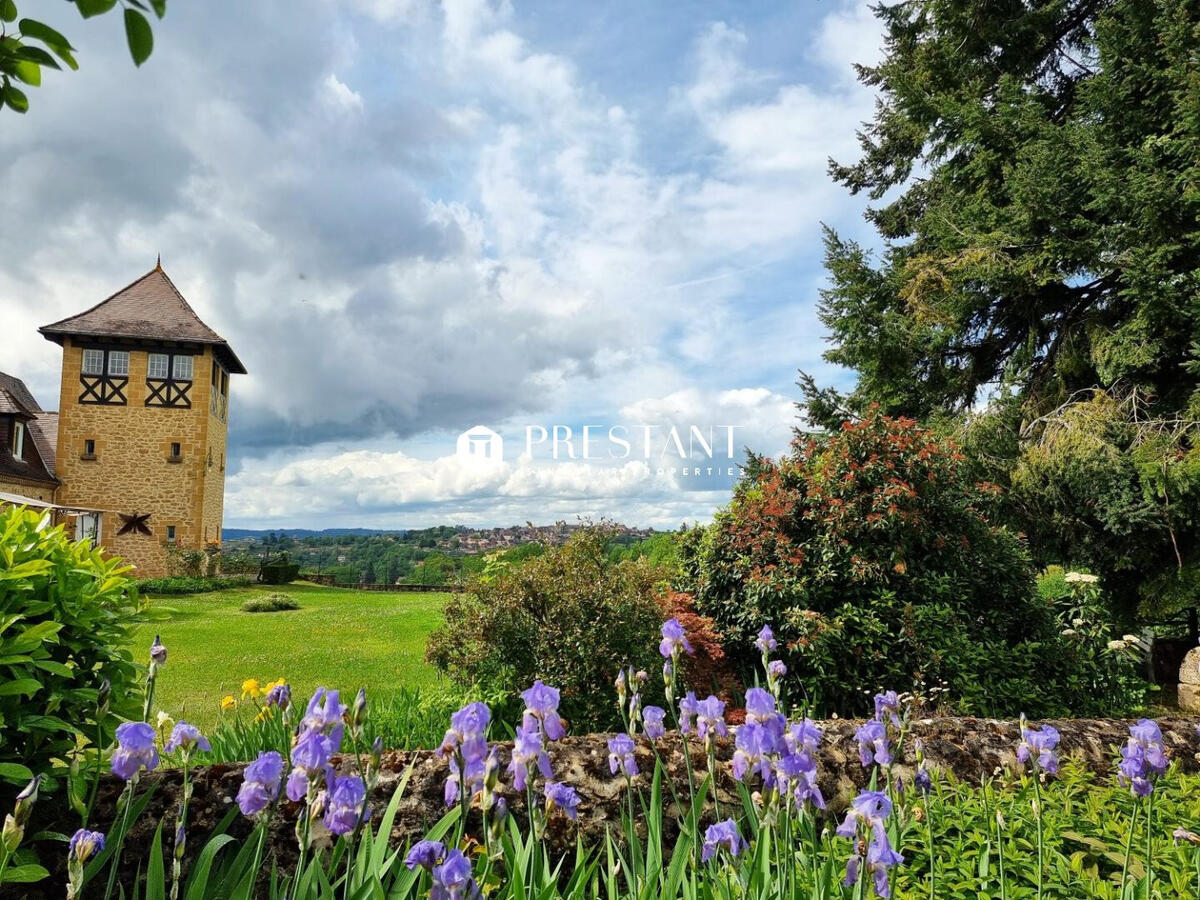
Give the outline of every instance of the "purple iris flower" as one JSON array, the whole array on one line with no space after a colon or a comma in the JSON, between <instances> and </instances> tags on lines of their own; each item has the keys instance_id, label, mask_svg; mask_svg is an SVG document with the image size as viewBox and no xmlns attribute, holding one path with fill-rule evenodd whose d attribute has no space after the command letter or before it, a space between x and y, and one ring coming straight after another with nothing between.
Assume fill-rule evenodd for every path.
<instances>
[{"instance_id":1,"label":"purple iris flower","mask_svg":"<svg viewBox=\"0 0 1200 900\"><path fill-rule=\"evenodd\" d=\"M767 671L770 677L777 680L787 674L787 667L782 660L773 660L768 663Z\"/></svg>"},{"instance_id":2,"label":"purple iris flower","mask_svg":"<svg viewBox=\"0 0 1200 900\"><path fill-rule=\"evenodd\" d=\"M807 752L785 754L777 760L775 770L781 793L792 792L797 810L801 810L807 802L819 809L826 809L826 804L818 783L816 763Z\"/></svg>"},{"instance_id":3,"label":"purple iris flower","mask_svg":"<svg viewBox=\"0 0 1200 900\"><path fill-rule=\"evenodd\" d=\"M764 625L757 637L755 641L755 646L764 654L768 653L777 649L778 644L769 625Z\"/></svg>"},{"instance_id":4,"label":"purple iris flower","mask_svg":"<svg viewBox=\"0 0 1200 900\"><path fill-rule=\"evenodd\" d=\"M335 745L335 750L340 747L344 729L343 718L347 709L346 705L339 702L339 690L327 690L323 687L318 687L308 704L301 726L308 730L329 734Z\"/></svg>"},{"instance_id":5,"label":"purple iris flower","mask_svg":"<svg viewBox=\"0 0 1200 900\"><path fill-rule=\"evenodd\" d=\"M878 791L862 791L852 802L842 823L835 832L838 836L853 839L858 834L860 825L864 833L873 834L876 840L881 840L886 844L888 840L885 827L885 821L892 813L892 804L886 793Z\"/></svg>"},{"instance_id":6,"label":"purple iris flower","mask_svg":"<svg viewBox=\"0 0 1200 900\"><path fill-rule=\"evenodd\" d=\"M878 720L870 720L855 731L854 739L857 741L861 765L865 768L870 766L872 762L884 766L889 765L892 761L892 756L890 752L885 725Z\"/></svg>"},{"instance_id":7,"label":"purple iris flower","mask_svg":"<svg viewBox=\"0 0 1200 900\"><path fill-rule=\"evenodd\" d=\"M715 736L727 736L728 732L723 716L725 707L725 703L715 696L711 695L696 705L696 729L697 737L701 740L710 740Z\"/></svg>"},{"instance_id":8,"label":"purple iris flower","mask_svg":"<svg viewBox=\"0 0 1200 900\"><path fill-rule=\"evenodd\" d=\"M461 746L462 762L461 769L458 758L454 758L449 761L450 774L445 785L444 798L447 806L451 805L459 799L461 790L465 790L468 797L472 797L483 789L489 758L487 744L480 740L471 740Z\"/></svg>"},{"instance_id":9,"label":"purple iris flower","mask_svg":"<svg viewBox=\"0 0 1200 900\"><path fill-rule=\"evenodd\" d=\"M318 731L312 730L305 730L300 735L291 750L290 759L294 766L304 769L310 775L324 769L338 748L332 738Z\"/></svg>"},{"instance_id":10,"label":"purple iris flower","mask_svg":"<svg viewBox=\"0 0 1200 900\"><path fill-rule=\"evenodd\" d=\"M1166 771L1168 764L1160 728L1153 720L1141 719L1135 725L1129 726L1130 737L1121 750L1122 759L1118 766L1118 780L1123 786L1128 785L1135 796L1146 797L1152 793L1154 780Z\"/></svg>"},{"instance_id":11,"label":"purple iris flower","mask_svg":"<svg viewBox=\"0 0 1200 900\"><path fill-rule=\"evenodd\" d=\"M291 689L289 685L285 684L278 684L270 689L266 695L265 702L268 707L277 707L281 709L287 708L291 703Z\"/></svg>"},{"instance_id":12,"label":"purple iris flower","mask_svg":"<svg viewBox=\"0 0 1200 900\"><path fill-rule=\"evenodd\" d=\"M550 762L543 745L543 735L535 722L525 722L518 728L514 740L512 753L508 771L513 777L513 788L519 791L525 790L530 765L535 765L545 779L551 776Z\"/></svg>"},{"instance_id":13,"label":"purple iris flower","mask_svg":"<svg viewBox=\"0 0 1200 900\"><path fill-rule=\"evenodd\" d=\"M356 775L339 776L333 775L328 781L324 825L334 835L344 835L351 832L361 823L369 819L370 811L366 803L366 787L362 778Z\"/></svg>"},{"instance_id":14,"label":"purple iris flower","mask_svg":"<svg viewBox=\"0 0 1200 900\"><path fill-rule=\"evenodd\" d=\"M439 751L442 755L451 755L460 745L474 741L485 740L487 728L490 722L490 710L484 702L473 702L451 715L451 727L446 733Z\"/></svg>"},{"instance_id":15,"label":"purple iris flower","mask_svg":"<svg viewBox=\"0 0 1200 900\"><path fill-rule=\"evenodd\" d=\"M536 719L541 725L547 738L552 741L561 739L565 734L564 722L558 713L561 692L556 688L546 685L540 680L536 680L533 685L521 695L525 704L524 717Z\"/></svg>"},{"instance_id":16,"label":"purple iris flower","mask_svg":"<svg viewBox=\"0 0 1200 900\"><path fill-rule=\"evenodd\" d=\"M823 733L819 726L809 718L805 718L800 721L792 723L789 727L785 738L789 750L793 753L804 752L815 754L823 737Z\"/></svg>"},{"instance_id":17,"label":"purple iris flower","mask_svg":"<svg viewBox=\"0 0 1200 900\"><path fill-rule=\"evenodd\" d=\"M660 644L660 654L664 657L671 658L681 651L691 655L694 651L692 647L688 641L683 627L677 618L672 618L661 625L662 640Z\"/></svg>"},{"instance_id":18,"label":"purple iris flower","mask_svg":"<svg viewBox=\"0 0 1200 900\"><path fill-rule=\"evenodd\" d=\"M691 733L695 730L696 724L696 720L699 710L699 704L694 692L689 691L684 698L679 701L680 713L680 732L686 735Z\"/></svg>"},{"instance_id":19,"label":"purple iris flower","mask_svg":"<svg viewBox=\"0 0 1200 900\"><path fill-rule=\"evenodd\" d=\"M432 870L432 884L430 900L461 900L481 896L473 877L471 863L460 849L452 848L446 855L443 861Z\"/></svg>"},{"instance_id":20,"label":"purple iris flower","mask_svg":"<svg viewBox=\"0 0 1200 900\"><path fill-rule=\"evenodd\" d=\"M1166 771L1168 764L1162 733L1157 723L1152 720L1143 718L1134 725L1129 727L1130 736L1129 743L1135 744L1142 750L1149 770L1156 775L1161 775Z\"/></svg>"},{"instance_id":21,"label":"purple iris flower","mask_svg":"<svg viewBox=\"0 0 1200 900\"><path fill-rule=\"evenodd\" d=\"M106 841L103 832L91 831L81 828L76 831L70 840L68 848L68 859L82 866L94 855L104 850Z\"/></svg>"},{"instance_id":22,"label":"purple iris flower","mask_svg":"<svg viewBox=\"0 0 1200 900\"><path fill-rule=\"evenodd\" d=\"M901 723L899 714L901 707L901 702L897 693L892 690L874 695L875 720L882 722L889 718L895 727L900 727Z\"/></svg>"},{"instance_id":23,"label":"purple iris flower","mask_svg":"<svg viewBox=\"0 0 1200 900\"><path fill-rule=\"evenodd\" d=\"M1022 716L1021 725L1021 742L1017 749L1016 755L1019 762L1025 764L1034 759L1035 769L1039 769L1051 774L1058 773L1058 759L1054 752L1060 740L1060 735L1053 726L1045 725L1038 729L1029 728Z\"/></svg>"},{"instance_id":24,"label":"purple iris flower","mask_svg":"<svg viewBox=\"0 0 1200 900\"><path fill-rule=\"evenodd\" d=\"M914 784L922 793L927 794L931 792L933 788L932 780L929 771L922 766L918 768L914 778Z\"/></svg>"},{"instance_id":25,"label":"purple iris flower","mask_svg":"<svg viewBox=\"0 0 1200 900\"><path fill-rule=\"evenodd\" d=\"M278 798L283 774L283 758L277 751L266 751L260 753L255 761L247 765L243 773L243 782L237 794L237 801L243 815L251 818L259 814Z\"/></svg>"},{"instance_id":26,"label":"purple iris flower","mask_svg":"<svg viewBox=\"0 0 1200 900\"><path fill-rule=\"evenodd\" d=\"M157 633L150 648L150 658L152 662L157 665L164 665L167 659L167 649L162 643L159 635Z\"/></svg>"},{"instance_id":27,"label":"purple iris flower","mask_svg":"<svg viewBox=\"0 0 1200 900\"><path fill-rule=\"evenodd\" d=\"M452 757L449 763L450 773L445 786L444 796L446 805L453 805L464 788L470 797L483 788L487 765L488 749L486 739L486 732L490 719L490 711L485 703L475 701L452 714L451 724L438 751L440 755Z\"/></svg>"},{"instance_id":28,"label":"purple iris flower","mask_svg":"<svg viewBox=\"0 0 1200 900\"><path fill-rule=\"evenodd\" d=\"M431 840L421 840L412 846L405 860L405 864L409 870L414 870L419 866L431 871L446 856L446 848L443 843Z\"/></svg>"},{"instance_id":29,"label":"purple iris flower","mask_svg":"<svg viewBox=\"0 0 1200 900\"><path fill-rule=\"evenodd\" d=\"M180 721L174 726L169 740L164 749L169 753L179 750L190 751L197 748L202 751L211 751L211 744L196 727L184 721Z\"/></svg>"},{"instance_id":30,"label":"purple iris flower","mask_svg":"<svg viewBox=\"0 0 1200 900\"><path fill-rule=\"evenodd\" d=\"M775 776L769 759L777 750L776 742L766 727L758 722L749 721L737 729L735 737L735 750L732 760L732 773L737 780L742 781L749 772L758 772L769 786L772 782Z\"/></svg>"},{"instance_id":31,"label":"purple iris flower","mask_svg":"<svg viewBox=\"0 0 1200 900\"><path fill-rule=\"evenodd\" d=\"M578 806L581 800L573 787L560 782L546 781L544 788L544 795L546 799L547 812L556 807L562 810L567 817L573 820L578 819Z\"/></svg>"},{"instance_id":32,"label":"purple iris flower","mask_svg":"<svg viewBox=\"0 0 1200 900\"><path fill-rule=\"evenodd\" d=\"M309 779L306 771L302 768L297 767L292 770L287 779L286 784L286 796L293 802L301 802L306 798L309 787Z\"/></svg>"},{"instance_id":33,"label":"purple iris flower","mask_svg":"<svg viewBox=\"0 0 1200 900\"><path fill-rule=\"evenodd\" d=\"M761 688L755 687L747 690L745 697L746 723L756 722L761 723L776 714L776 702L774 697L767 691Z\"/></svg>"},{"instance_id":34,"label":"purple iris flower","mask_svg":"<svg viewBox=\"0 0 1200 900\"><path fill-rule=\"evenodd\" d=\"M895 851L886 839L881 840L877 838L869 842L866 848L865 861L859 853L855 852L848 860L844 885L853 886L859 881L861 868L865 863L867 876L872 879L875 894L879 897L886 898L890 896L889 869L904 862L903 856Z\"/></svg>"},{"instance_id":35,"label":"purple iris flower","mask_svg":"<svg viewBox=\"0 0 1200 900\"><path fill-rule=\"evenodd\" d=\"M651 740L656 740L662 737L665 733L664 719L665 715L665 710L658 706L653 705L645 707L643 711L644 730L647 738Z\"/></svg>"},{"instance_id":36,"label":"purple iris flower","mask_svg":"<svg viewBox=\"0 0 1200 900\"><path fill-rule=\"evenodd\" d=\"M735 822L731 818L709 826L706 830L702 850L701 861L707 862L715 857L719 850L723 849L732 857L736 858L746 849L747 845L740 833Z\"/></svg>"},{"instance_id":37,"label":"purple iris flower","mask_svg":"<svg viewBox=\"0 0 1200 900\"><path fill-rule=\"evenodd\" d=\"M155 731L150 725L142 722L127 722L119 725L116 731L117 749L112 753L111 764L112 772L122 779L127 781L134 777L143 766L147 771L155 770L159 761L159 755L155 745Z\"/></svg>"},{"instance_id":38,"label":"purple iris flower","mask_svg":"<svg viewBox=\"0 0 1200 900\"><path fill-rule=\"evenodd\" d=\"M610 770L613 775L619 771L628 778L636 776L639 772L635 756L635 745L633 739L627 734L622 733L608 740Z\"/></svg>"}]
</instances>

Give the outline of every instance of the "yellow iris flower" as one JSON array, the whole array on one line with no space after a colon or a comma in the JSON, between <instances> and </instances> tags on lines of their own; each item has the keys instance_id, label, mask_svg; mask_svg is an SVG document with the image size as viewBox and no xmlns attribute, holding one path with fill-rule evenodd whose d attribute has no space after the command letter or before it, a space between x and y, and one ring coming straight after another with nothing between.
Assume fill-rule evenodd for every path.
<instances>
[{"instance_id":1,"label":"yellow iris flower","mask_svg":"<svg viewBox=\"0 0 1200 900\"><path fill-rule=\"evenodd\" d=\"M261 697L263 692L259 682L255 679L247 679L242 684L242 699Z\"/></svg>"},{"instance_id":2,"label":"yellow iris flower","mask_svg":"<svg viewBox=\"0 0 1200 900\"><path fill-rule=\"evenodd\" d=\"M238 701L231 695L227 695L221 699L220 704L222 711L228 711L236 708Z\"/></svg>"}]
</instances>

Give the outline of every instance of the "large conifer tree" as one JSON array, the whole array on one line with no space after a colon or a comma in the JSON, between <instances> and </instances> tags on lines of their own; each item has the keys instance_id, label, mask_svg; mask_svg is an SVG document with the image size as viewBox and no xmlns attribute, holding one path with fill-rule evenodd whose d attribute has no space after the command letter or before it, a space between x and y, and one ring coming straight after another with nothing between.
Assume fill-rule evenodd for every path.
<instances>
[{"instance_id":1,"label":"large conifer tree","mask_svg":"<svg viewBox=\"0 0 1200 900\"><path fill-rule=\"evenodd\" d=\"M830 164L835 180L878 201L867 214L884 242L878 258L829 231L825 242L832 285L824 294L821 313L834 343L826 358L856 370L859 384L848 398L822 390L802 375L809 415L823 425L876 401L885 412L918 416L968 409L1003 380L1013 388L1031 417L1061 404L1077 389L1125 384L1149 391L1161 411L1200 406L1196 388L1200 353L1200 5L1184 0L913 0L877 8L886 28L886 56L879 65L859 68L860 79L881 93L876 116L861 132L862 157L852 164Z\"/></svg>"}]
</instances>

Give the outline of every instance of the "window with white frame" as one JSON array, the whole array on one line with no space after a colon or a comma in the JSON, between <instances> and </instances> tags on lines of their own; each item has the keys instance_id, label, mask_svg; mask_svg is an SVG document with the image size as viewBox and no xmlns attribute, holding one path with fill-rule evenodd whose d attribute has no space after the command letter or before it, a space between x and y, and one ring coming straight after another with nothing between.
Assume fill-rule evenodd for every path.
<instances>
[{"instance_id":1,"label":"window with white frame","mask_svg":"<svg viewBox=\"0 0 1200 900\"><path fill-rule=\"evenodd\" d=\"M188 381L192 380L193 376L193 358L189 355L175 355L173 358L173 371L172 376L175 380Z\"/></svg>"},{"instance_id":2,"label":"window with white frame","mask_svg":"<svg viewBox=\"0 0 1200 900\"><path fill-rule=\"evenodd\" d=\"M107 371L110 376L127 376L129 371L129 351L108 351Z\"/></svg>"},{"instance_id":3,"label":"window with white frame","mask_svg":"<svg viewBox=\"0 0 1200 900\"><path fill-rule=\"evenodd\" d=\"M25 424L20 421L14 421L14 426L12 442L12 452L15 459L20 460L23 458L23 447L25 432Z\"/></svg>"},{"instance_id":4,"label":"window with white frame","mask_svg":"<svg viewBox=\"0 0 1200 900\"><path fill-rule=\"evenodd\" d=\"M164 379L168 377L170 365L170 358L168 354L158 353L149 353L148 358L147 378Z\"/></svg>"},{"instance_id":5,"label":"window with white frame","mask_svg":"<svg viewBox=\"0 0 1200 900\"><path fill-rule=\"evenodd\" d=\"M82 372L84 374L99 375L104 373L104 351L96 349L86 349L83 351Z\"/></svg>"}]
</instances>

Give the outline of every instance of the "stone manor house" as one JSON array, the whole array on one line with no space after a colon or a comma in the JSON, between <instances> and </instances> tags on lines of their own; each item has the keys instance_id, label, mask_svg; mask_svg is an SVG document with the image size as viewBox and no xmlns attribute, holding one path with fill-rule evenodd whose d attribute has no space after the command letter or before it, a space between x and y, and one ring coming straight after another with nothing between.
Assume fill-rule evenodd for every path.
<instances>
[{"instance_id":1,"label":"stone manor house","mask_svg":"<svg viewBox=\"0 0 1200 900\"><path fill-rule=\"evenodd\" d=\"M0 503L47 509L79 539L88 538L134 565L140 578L166 574L169 548L198 549L219 545L221 535L230 375L247 371L226 341L201 321L159 265L93 308L39 329L40 333L63 348L58 412L43 411L20 379L0 372Z\"/></svg>"}]
</instances>

